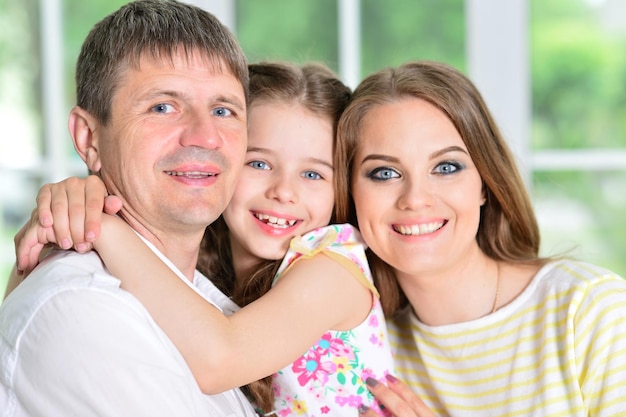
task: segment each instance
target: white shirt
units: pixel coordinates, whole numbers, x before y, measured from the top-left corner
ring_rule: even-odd
[[[257,416],[238,388],[218,395],[206,395],[202,393],[182,356],[139,301],[129,293],[119,288],[120,282],[107,271],[96,253],[56,252],[47,257],[9,296],[0,307],[0,417],[33,416],[99,416],[150,416],[195,416]],[[192,288],[214,304],[231,309],[230,301],[197,271]],[[155,247],[148,245],[187,283],[183,275]]]

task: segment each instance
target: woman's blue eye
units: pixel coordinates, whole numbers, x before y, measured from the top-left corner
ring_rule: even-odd
[[[318,173],[314,171],[306,171],[301,175],[307,179],[316,180],[324,178]]]
[[[368,174],[369,178],[380,181],[384,181],[400,177],[400,174],[394,169],[386,167],[381,167],[373,170]]]
[[[174,110],[172,109],[174,109],[172,105],[163,103],[160,103],[152,107],[152,110],[158,113],[167,113]]]
[[[232,111],[224,107],[219,107],[213,110],[213,114],[220,117],[226,117],[232,114]]]
[[[434,172],[437,173],[441,174],[446,175],[454,173],[459,170],[462,169],[462,165],[460,163],[456,162],[447,161],[439,164],[435,167]]]
[[[262,161],[255,160],[255,161],[248,162],[247,165],[255,169],[262,170],[268,170],[270,169],[269,165],[266,162]]]

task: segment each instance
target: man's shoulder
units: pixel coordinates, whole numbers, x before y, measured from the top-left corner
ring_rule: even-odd
[[[74,252],[55,251],[46,257],[36,269],[21,283],[11,293],[0,306],[0,333],[9,340],[17,338],[21,332],[38,312],[42,306],[60,294],[71,292],[76,294],[75,300],[80,300],[83,293],[89,291],[119,291],[119,281],[109,274],[96,253],[79,254]]]

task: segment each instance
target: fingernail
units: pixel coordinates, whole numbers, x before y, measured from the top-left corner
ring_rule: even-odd
[[[64,249],[70,249],[72,246],[72,242],[68,239],[63,239],[61,243],[61,248]]]
[[[365,382],[366,382],[366,385],[373,388],[374,387],[375,387],[378,385],[378,381],[375,379],[371,377],[368,377]]]
[[[24,270],[18,266],[16,268],[16,272],[17,276],[22,276],[24,274]]]
[[[76,250],[80,253],[81,253],[85,252],[89,250],[89,245],[85,243],[81,243],[77,245]]]
[[[398,382],[398,379],[392,375],[388,374],[387,376],[386,374],[386,380],[391,383],[395,383]]]
[[[369,407],[363,404],[360,404],[358,407],[358,411],[361,415],[362,414],[366,413],[369,409]]]
[[[93,232],[88,232],[86,235],[86,240],[90,242],[93,242],[91,241],[95,240],[95,233]]]
[[[52,219],[48,217],[44,217],[42,220],[42,224],[44,227],[48,227],[52,226]]]

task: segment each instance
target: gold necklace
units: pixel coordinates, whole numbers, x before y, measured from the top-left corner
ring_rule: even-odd
[[[500,270],[500,266],[499,262],[496,263],[497,267],[497,277],[496,292],[491,314],[495,313],[498,308],[498,304],[500,292],[501,284]]]

